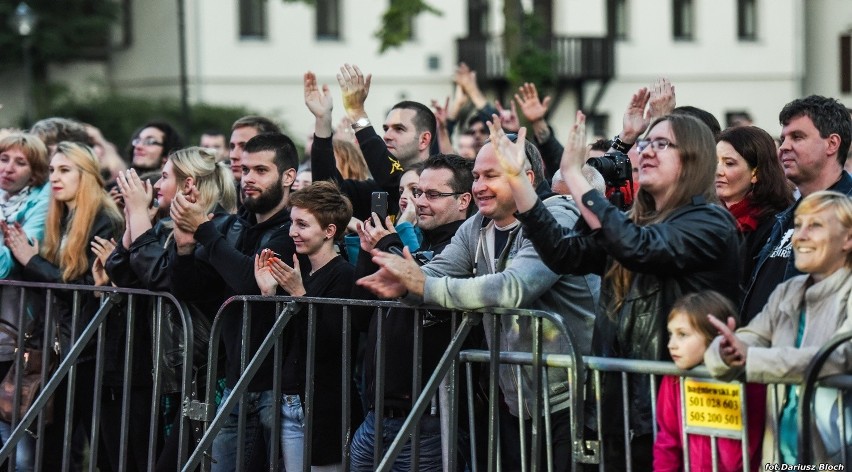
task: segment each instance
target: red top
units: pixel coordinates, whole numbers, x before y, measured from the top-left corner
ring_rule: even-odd
[[[680,389],[679,376],[665,376],[662,380],[657,401],[657,413],[658,433],[654,446],[654,472],[683,472],[682,428],[680,402]],[[747,383],[746,388],[746,404],[748,415],[747,421],[751,471],[760,471],[761,446],[765,424],[766,404],[766,385]],[[688,438],[690,467],[690,472],[713,472],[712,462],[711,440],[709,436],[690,434]],[[719,461],[718,472],[741,472],[743,468],[741,440],[717,438],[717,449]]]

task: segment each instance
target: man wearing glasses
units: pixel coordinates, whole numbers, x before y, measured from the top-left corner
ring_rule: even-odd
[[[151,121],[142,126],[131,141],[131,167],[141,175],[149,171],[156,171],[162,168],[170,152],[182,147],[182,141],[176,130],[169,124],[165,122]]]
[[[590,353],[591,336],[600,285],[599,276],[558,275],[548,269],[532,245],[523,234],[515,215],[517,210],[510,186],[492,144],[487,142],[479,152],[474,165],[472,194],[480,211],[461,225],[451,243],[428,264],[418,268],[414,259],[375,250],[371,254],[382,270],[358,280],[358,284],[385,298],[407,295],[408,301],[457,309],[474,309],[484,307],[524,308],[549,311],[557,314],[574,337],[581,355]],[[528,366],[519,378],[512,365],[501,365],[499,382],[505,401],[499,404],[500,445],[504,470],[520,470],[521,454],[518,419],[523,419],[525,435],[529,438],[531,427],[531,372]],[[570,399],[569,383],[565,370],[548,368],[551,418],[551,434],[555,465],[566,470],[571,468]],[[579,216],[579,211],[572,201],[551,192],[544,176],[542,159],[536,147],[527,140],[525,144],[526,163],[525,172],[550,210],[563,227],[573,227]],[[532,340],[528,319],[509,314],[499,317],[485,316],[483,322],[488,343],[499,342],[501,351],[530,351]],[[559,334],[542,342],[545,353],[566,353],[570,342]],[[490,326],[498,319],[502,327],[499,341],[490,338]],[[518,401],[518,385],[524,386],[524,405]],[[543,331],[558,332],[545,320]],[[500,129],[501,125],[495,114],[494,129]]]
[[[424,265],[446,247],[473,209],[471,189],[473,162],[459,156],[438,154],[427,159],[414,192],[418,226],[423,232],[423,242],[413,257]],[[412,391],[412,378],[414,318],[413,310],[390,309],[383,318],[385,377],[381,413],[382,429],[386,438],[396,436],[419,393]],[[379,337],[377,315],[370,319],[364,362],[365,398],[369,407],[368,415],[353,437],[351,449],[351,470],[356,471],[373,471],[377,410],[376,350]],[[423,326],[421,386],[425,385],[450,341],[453,334],[448,312],[424,312]],[[373,221],[367,220],[364,227],[359,227],[363,250],[356,266],[356,276],[365,276],[379,269],[370,259],[369,250],[375,247],[383,251],[402,252],[403,244],[397,233],[393,233]],[[440,470],[442,466],[440,424],[437,410],[422,417],[419,441],[419,470]],[[410,446],[405,447],[394,469],[409,467]],[[376,298],[364,289],[356,288],[355,298]],[[384,441],[384,451],[390,446],[390,441]]]

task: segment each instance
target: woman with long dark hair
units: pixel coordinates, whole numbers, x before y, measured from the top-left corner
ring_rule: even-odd
[[[585,274],[596,273],[603,277],[591,351],[597,356],[657,360],[671,360],[666,348],[666,318],[675,300],[684,294],[712,288],[737,302],[739,292],[740,268],[739,238],[732,216],[717,204],[713,184],[715,161],[713,136],[708,126],[687,115],[668,115],[653,121],[644,139],[639,141],[639,188],[631,211],[625,214],[609,202],[587,182],[582,173],[586,152],[584,115],[579,112],[562,157],[561,172],[583,217],[574,228],[562,228],[540,200],[523,172],[523,148],[508,139],[498,125],[492,126],[492,140],[498,143],[498,155],[510,181],[524,231],[548,266],[557,273]],[[603,375],[602,408],[606,411],[627,411],[630,418],[629,432],[622,431],[620,420],[599,425],[605,438],[605,458],[608,470],[621,468],[625,459],[623,433],[631,436],[633,470],[651,470],[653,426],[649,376],[629,376],[629,385],[621,385],[620,375]],[[627,388],[629,405],[621,405],[622,389]],[[517,142],[522,144],[525,131],[521,129]]]
[[[716,151],[718,159],[715,184],[716,194],[720,201],[732,214],[736,220],[738,231],[743,235],[745,244],[743,258],[743,284],[748,281],[759,253],[768,238],[775,220],[774,215],[786,209],[793,201],[793,196],[776,151],[774,140],[765,130],[751,126],[743,126],[725,129],[717,138]]]

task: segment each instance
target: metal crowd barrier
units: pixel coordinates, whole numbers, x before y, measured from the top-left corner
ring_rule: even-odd
[[[42,343],[43,349],[50,349],[58,339],[55,330],[61,328],[56,297],[61,297],[69,307],[71,315],[70,347],[62,353],[54,374],[47,379],[44,374],[48,366],[48,356],[43,357],[41,390],[23,417],[17,418],[21,399],[20,388],[16,388],[13,410],[12,432],[0,450],[0,462],[7,461],[9,470],[15,470],[15,452],[20,441],[28,436],[35,438],[34,470],[43,470],[45,454],[61,454],[63,471],[72,468],[72,452],[80,454],[83,445],[75,445],[73,408],[77,386],[78,361],[81,355],[95,349],[95,363],[92,405],[92,418],[83,420],[90,422],[88,471],[96,471],[99,459],[101,414],[105,360],[106,319],[110,316],[125,316],[125,338],[121,398],[119,470],[133,469],[127,462],[128,454],[132,387],[135,383],[132,370],[137,317],[152,314],[152,362],[150,428],[148,434],[147,461],[149,471],[156,463],[157,445],[159,440],[163,358],[161,339],[164,303],[173,305],[182,324],[184,353],[181,380],[181,398],[185,397],[191,388],[193,340],[192,320],[186,307],[168,293],[156,293],[143,290],[61,284],[33,283],[3,280],[0,284],[5,289],[16,288],[20,296],[17,327],[28,326],[25,314],[28,301],[43,297],[44,305]],[[46,404],[67,377],[66,417],[53,419],[54,424],[49,426],[43,413]],[[44,449],[44,433],[46,427],[64,427],[64,437],[62,451]],[[188,422],[179,420],[177,430],[172,432],[179,435],[178,461],[183,464],[188,448]],[[24,348],[24,336],[19,336],[14,362],[17,370],[16,385],[21,385]],[[82,305],[91,299],[92,293],[100,297],[99,307],[86,325]],[[150,311],[140,313],[136,306],[142,298],[152,300]],[[123,333],[110,332],[109,336],[118,336]],[[96,338],[94,346],[90,343]]]
[[[70,299],[74,342],[50,379],[43,379],[43,388],[23,418],[14,418],[11,435],[0,450],[0,462],[7,460],[12,471],[17,444],[28,434],[36,439],[35,470],[42,470],[44,453],[56,454],[60,451],[45,451],[42,433],[46,425],[41,412],[64,378],[68,378],[67,409],[70,413],[75,391],[77,361],[95,338],[95,380],[91,423],[89,471],[97,470],[104,361],[105,322],[108,316],[124,316],[127,343],[123,365],[120,470],[128,470],[129,405],[131,398],[134,332],[138,300],[152,298],[153,359],[151,411],[147,446],[147,469],[152,470],[157,460],[160,426],[163,308],[166,302],[177,307],[185,332],[178,428],[177,470],[208,470],[216,459],[209,451],[229,412],[239,404],[237,464],[242,464],[246,419],[245,391],[267,357],[273,357],[273,397],[280,400],[284,329],[303,308],[307,311],[307,354],[303,403],[305,444],[302,453],[304,471],[310,468],[312,420],[318,413],[313,400],[318,306],[331,304],[343,306],[341,398],[342,422],[338,439],[342,445],[340,461],[346,471],[349,465],[351,433],[358,426],[350,423],[350,372],[355,361],[349,354],[357,340],[352,325],[352,308],[364,306],[376,311],[378,332],[385,330],[382,321],[391,308],[413,309],[415,318],[413,338],[412,391],[418,393],[400,430],[389,446],[382,443],[383,392],[385,375],[383,335],[377,336],[374,469],[388,472],[407,443],[411,443],[411,470],[418,470],[418,425],[436,397],[440,399],[444,470],[502,470],[499,446],[499,370],[501,365],[530,366],[532,391],[530,419],[533,433],[528,446],[521,432],[522,470],[554,470],[551,440],[551,400],[548,388],[548,368],[564,369],[568,372],[572,458],[571,470],[581,470],[585,464],[597,464],[598,470],[608,470],[613,465],[604,463],[606,440],[600,432],[604,416],[601,404],[601,372],[620,373],[625,398],[620,420],[624,423],[625,470],[635,470],[630,462],[630,408],[626,396],[629,375],[650,376],[653,415],[656,429],[657,375],[710,379],[703,366],[683,373],[671,363],[591,357],[580,358],[573,335],[554,313],[526,310],[494,309],[451,313],[452,338],[430,378],[421,385],[424,306],[415,308],[398,303],[343,299],[243,296],[229,298],[220,308],[212,326],[207,365],[207,384],[201,397],[192,396],[193,360],[192,318],[185,306],[168,294],[129,289],[0,281],[0,286],[18,287],[22,293],[17,326],[25,326],[24,307],[34,291],[44,292],[46,317],[43,345],[50,345],[53,339],[54,299],[58,294]],[[240,356],[241,376],[218,413],[215,399],[220,345],[223,312],[237,303],[242,316],[241,339],[250,339],[253,309],[259,304],[274,304],[274,323],[255,353],[244,341]],[[492,317],[490,339],[499,340],[500,316],[515,315],[529,318],[533,335],[530,352],[512,352],[495,343],[484,350],[463,350],[464,339],[487,317]],[[852,338],[850,333],[836,338],[820,352],[808,372],[801,394],[802,405],[810,405],[815,385],[849,389],[851,376],[815,382],[816,372],[835,347]],[[474,363],[488,364],[487,431],[478,431],[474,420],[472,370]],[[570,353],[543,353],[542,324],[546,321],[570,342]],[[459,464],[458,412],[465,406],[468,410],[469,463]],[[280,470],[280,409],[275,407],[268,469]],[[55,419],[64,424],[63,470],[69,470],[72,459],[72,416]],[[82,300],[91,292],[102,293],[100,307],[85,327],[81,318]],[[810,461],[810,428],[800,429],[800,456],[803,462]],[[204,423],[204,436],[194,445],[190,444],[191,421]],[[465,402],[459,398],[460,370],[464,363],[468,396]],[[21,373],[24,341],[19,338],[15,363]],[[801,425],[810,424],[810,408],[800,408]],[[586,438],[587,425],[597,426],[597,438]],[[478,450],[476,436],[487,437],[487,448]],[[525,405],[523,388],[517,390],[519,405]],[[596,409],[585,409],[585,401],[595,399]],[[839,396],[841,415],[845,416],[844,398]],[[747,438],[743,436],[743,450],[748,450]],[[594,410],[594,418],[584,416]],[[517,418],[520,429],[524,420]],[[841,428],[847,423],[842,416]]]
[[[800,393],[800,402],[798,428],[799,439],[798,446],[798,456],[805,465],[813,461],[812,447],[813,442],[811,426],[815,419],[814,409],[817,390],[821,387],[836,388],[837,392],[836,398],[839,426],[840,451],[839,449],[840,462],[848,469],[850,465],[849,459],[850,445],[849,427],[850,415],[847,395],[852,391],[852,375],[837,375],[820,379],[820,372],[833,353],[840,347],[852,341],[852,331],[837,334],[821,348],[807,368]]]
[[[498,372],[501,363],[532,365],[533,390],[540,392],[547,381],[547,368],[559,365],[549,361],[556,356],[565,364],[570,374],[571,428],[573,438],[581,438],[584,424],[582,387],[583,371],[581,357],[573,349],[574,339],[559,317],[550,313],[530,310],[490,309],[486,312],[451,312],[453,338],[430,378],[421,386],[423,325],[422,320],[426,307],[415,308],[398,303],[324,298],[237,296],[225,301],[215,319],[211,332],[211,340],[221,337],[223,314],[230,305],[239,304],[242,315],[242,340],[251,339],[252,309],[261,303],[275,303],[278,315],[271,329],[255,352],[250,353],[248,343],[242,342],[241,359],[242,374],[217,414],[216,406],[210,403],[214,390],[218,343],[211,343],[208,365],[207,403],[192,402],[187,410],[193,419],[205,421],[207,426],[204,436],[183,466],[184,471],[209,468],[216,458],[211,456],[212,443],[235,405],[240,404],[237,431],[237,464],[242,464],[246,422],[245,392],[267,356],[273,355],[273,398],[281,399],[280,379],[282,348],[281,334],[300,309],[307,309],[308,323],[304,402],[304,429],[303,470],[310,468],[312,419],[317,412],[313,404],[316,339],[316,307],[320,305],[342,305],[344,318],[340,341],[342,348],[342,423],[339,437],[342,445],[341,463],[348,467],[351,433],[358,425],[349,424],[350,403],[349,376],[353,361],[349,355],[354,342],[350,309],[359,306],[377,310],[377,320],[376,373],[374,470],[391,470],[399,453],[410,441],[412,470],[417,470],[419,451],[418,442],[419,422],[437,396],[441,401],[445,470],[456,470],[458,447],[456,433],[459,406],[458,389],[459,362],[489,362],[490,378],[490,399],[487,438],[497,438]],[[390,308],[403,308],[414,310],[412,392],[419,392],[398,434],[385,452],[382,442],[383,396],[385,370],[383,336],[383,318]],[[462,346],[471,331],[486,315],[498,320],[503,315],[519,315],[532,319],[532,353],[505,353],[494,343],[484,357],[473,351],[462,351]],[[558,333],[567,339],[571,348],[569,353],[558,355],[542,353],[542,324],[545,320],[553,324]],[[549,431],[550,403],[546,393],[532,399],[532,426],[534,431]],[[596,462],[595,444],[575,440],[573,446],[575,457],[584,462]],[[536,434],[530,447],[531,470],[539,470],[539,459],[543,447],[550,447],[549,441],[543,444],[546,435]],[[469,410],[471,441],[469,470],[478,470],[473,412]],[[495,471],[499,464],[498,447],[492,439],[488,448],[488,468]],[[277,441],[273,439],[269,460],[270,470],[278,470],[280,457]],[[272,438],[279,438],[280,409],[274,410]],[[492,325],[492,339],[499,339],[500,322]],[[449,396],[438,392],[443,384]],[[519,389],[520,400],[523,405],[523,389]]]

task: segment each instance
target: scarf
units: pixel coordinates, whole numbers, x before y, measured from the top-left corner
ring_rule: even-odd
[[[744,199],[728,207],[728,209],[735,219],[737,224],[737,228],[740,233],[747,233],[755,231],[758,225],[759,208],[755,206],[749,196],[747,195]]]
[[[30,196],[31,190],[31,186],[26,186],[18,192],[11,196],[4,192],[0,197],[0,211],[2,211],[2,220],[10,224],[15,223],[18,214],[25,204]]]

